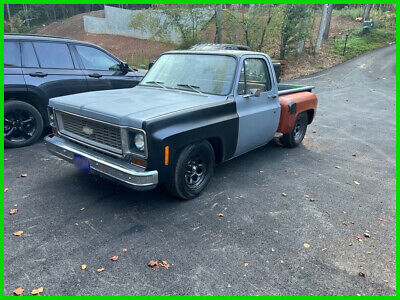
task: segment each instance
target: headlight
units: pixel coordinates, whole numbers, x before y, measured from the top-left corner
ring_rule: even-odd
[[[48,107],[48,113],[50,126],[55,127],[56,127],[55,124],[55,118],[54,111],[52,107]]]
[[[138,132],[135,136],[135,145],[138,150],[143,151],[144,151],[145,147],[145,143],[143,134],[139,133]]]

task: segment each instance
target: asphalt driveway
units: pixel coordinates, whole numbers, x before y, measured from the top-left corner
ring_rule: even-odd
[[[20,285],[28,295],[32,289],[43,286],[43,295],[342,295],[395,295],[395,170],[396,115],[395,110],[395,44],[364,55],[334,68],[293,82],[315,85],[319,101],[317,117],[309,128],[303,145],[295,149],[287,149],[273,143],[219,166],[211,183],[203,195],[193,201],[181,202],[158,190],[147,192],[135,192],[111,182],[97,179],[80,171],[46,152],[43,142],[26,148],[5,150],[5,171],[4,236],[4,294],[9,295]],[[171,267],[149,268],[147,262],[158,259],[167,261]],[[17,237],[12,234],[20,229],[25,233]],[[8,214],[13,207],[18,209],[18,214]],[[116,262],[109,259],[112,255],[120,256]],[[81,271],[82,263],[88,267]],[[25,172],[27,177],[17,177]]]

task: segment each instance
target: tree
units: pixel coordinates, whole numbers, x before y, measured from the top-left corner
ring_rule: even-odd
[[[133,16],[130,25],[134,28],[149,32],[152,37],[161,40],[168,40],[169,36],[174,29],[180,34],[181,40],[181,47],[186,48],[199,42],[200,41],[199,34],[209,23],[214,11],[210,6],[188,5],[175,5],[162,4],[157,5],[157,9],[146,9]]]
[[[370,12],[372,8],[372,4],[366,4],[364,8],[363,21],[365,20],[369,20],[370,18]]]
[[[285,59],[287,52],[288,52],[297,47],[299,41],[305,38],[308,30],[304,30],[304,20],[308,15],[307,5],[302,5],[288,4],[283,6],[283,16],[281,28],[281,39],[279,57],[281,60]]]
[[[325,29],[323,34],[323,38],[324,40],[328,40],[329,36],[331,20],[333,10],[334,6],[334,4],[329,4],[328,7],[327,12],[327,16]]]
[[[215,42],[219,44],[222,42],[222,4],[218,4],[217,6],[216,4],[216,14],[215,12],[216,20],[216,31]]]
[[[317,38],[315,50],[315,53],[317,53],[320,51],[322,42],[323,34],[325,30],[327,17],[328,4],[324,4],[323,6],[323,10],[320,25],[319,32]]]

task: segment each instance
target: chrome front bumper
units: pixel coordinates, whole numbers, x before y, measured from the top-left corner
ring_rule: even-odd
[[[72,142],[64,138],[53,135],[45,136],[45,143],[49,152],[69,162],[73,163],[74,155],[75,154],[85,157],[89,160],[90,166],[90,173],[97,174],[101,176],[116,180],[137,190],[147,190],[155,188],[158,183],[158,171],[144,171],[140,168],[120,159],[111,157],[100,153]]]

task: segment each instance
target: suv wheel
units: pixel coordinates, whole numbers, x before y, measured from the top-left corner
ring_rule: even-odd
[[[295,123],[291,132],[287,134],[284,134],[282,138],[281,137],[281,141],[286,147],[291,148],[298,147],[296,146],[300,145],[306,133],[308,122],[308,117],[306,112],[301,112],[296,118]]]
[[[37,141],[41,135],[43,130],[43,118],[37,109],[33,106],[25,102],[14,100],[5,102],[4,107],[4,143],[5,147],[21,147],[30,145]]]
[[[214,152],[211,145],[208,142],[205,141],[201,142],[195,143],[184,148],[179,154],[178,158],[174,164],[169,182],[167,186],[168,190],[174,195],[184,200],[192,199],[200,195],[202,191],[206,188],[213,174],[215,161]]]

